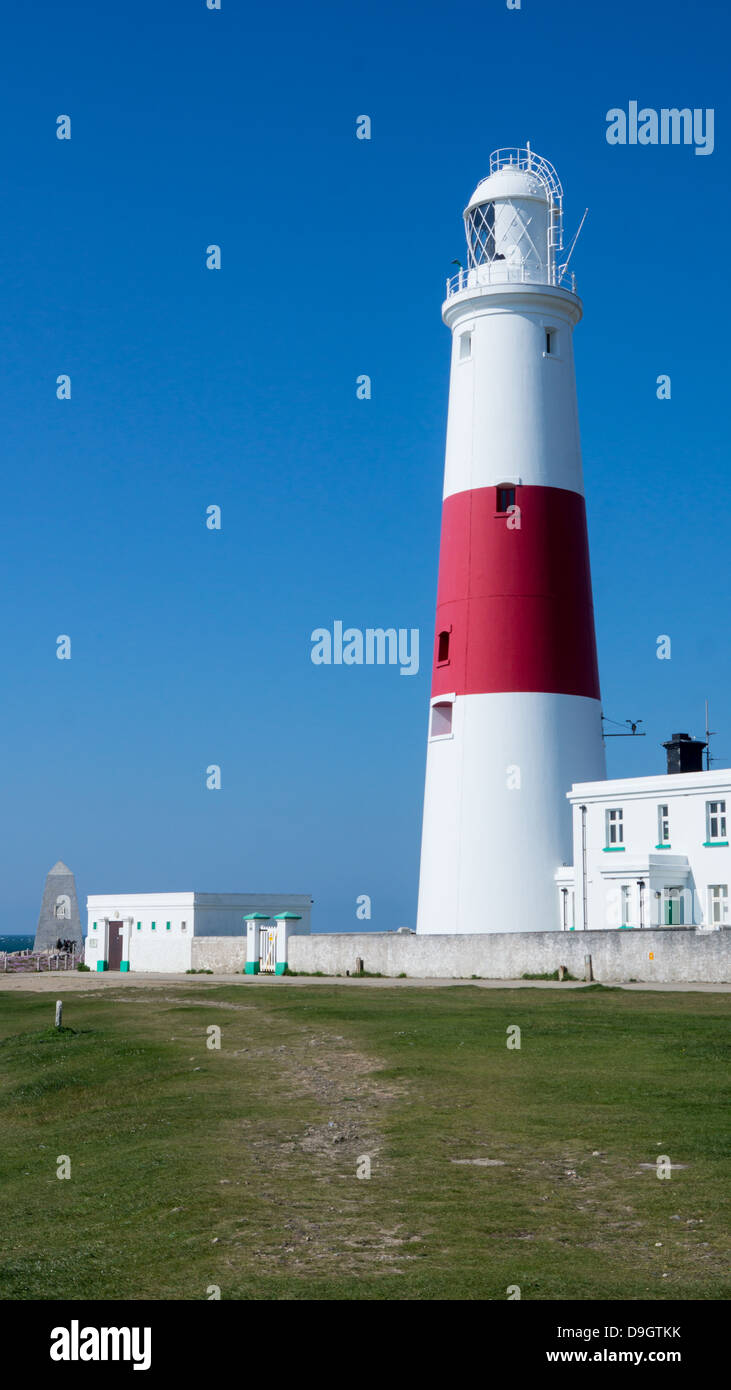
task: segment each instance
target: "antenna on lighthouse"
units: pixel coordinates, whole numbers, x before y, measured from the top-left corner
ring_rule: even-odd
[[[568,255],[565,262],[559,269],[559,283],[565,273],[582,229],[588,212],[588,206],[585,210],[578,228],[571,243]]]

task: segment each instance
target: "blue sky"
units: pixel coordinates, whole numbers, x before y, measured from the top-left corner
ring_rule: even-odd
[[[448,381],[449,336],[439,317],[445,277],[463,254],[462,209],[496,147],[526,143],[554,162],[564,185],[567,231],[590,209],[574,259],[585,315],[575,341],[603,705],[612,719],[643,718],[648,737],[608,743],[609,775],[639,775],[663,769],[662,740],[678,729],[699,733],[708,696],[720,765],[731,765],[727,418],[729,180],[726,105],[729,20],[721,4],[525,2],[518,12],[501,3],[248,6],[224,0],[219,14],[197,0],[103,4],[15,6],[4,22],[0,103],[3,137],[2,400],[5,525],[0,561],[5,599],[5,908],[0,931],[33,931],[46,871],[60,857],[76,871],[78,891],[230,890],[312,892],[317,929],[356,929],[356,896],[370,894],[375,930],[414,924]],[[413,678],[392,667],[313,667],[309,633],[338,619],[348,625],[420,628],[423,666]],[[715,108],[715,152],[702,158],[689,147],[609,147],[605,113],[636,98],[641,105]],[[222,246],[222,271],[205,270],[205,247]],[[371,115],[372,140],[355,139],[356,116]],[[372,376],[372,400],[355,399],[358,374]],[[205,529],[208,505],[222,506],[222,531]],[[657,635],[672,636],[672,660],[656,660]],[[658,374],[671,374],[672,400],[656,400]],[[71,115],[72,140],[56,140],[57,115]],[[57,635],[71,635],[72,660],[56,660]],[[56,400],[58,374],[71,375],[72,400]],[[220,764],[222,790],[206,790],[205,769]]]

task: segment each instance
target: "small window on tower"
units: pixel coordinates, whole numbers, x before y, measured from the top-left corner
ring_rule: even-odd
[[[546,355],[556,356],[558,352],[558,334],[556,329],[546,329],[545,334],[545,349]]]
[[[444,737],[450,735],[452,731],[452,702],[439,702],[432,706],[431,715],[430,738]]]
[[[437,656],[437,664],[441,665],[448,663],[449,659],[450,631],[445,630],[438,633]]]
[[[507,512],[510,507],[515,505],[515,487],[502,485],[497,488],[497,512],[503,514]]]
[[[471,356],[472,334],[470,330],[461,334],[459,341],[459,356],[461,361],[468,360]]]

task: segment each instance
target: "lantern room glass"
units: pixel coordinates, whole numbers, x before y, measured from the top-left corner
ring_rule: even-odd
[[[492,201],[473,208],[467,216],[466,223],[469,265],[474,266],[504,259],[496,254],[495,231],[495,203]]]

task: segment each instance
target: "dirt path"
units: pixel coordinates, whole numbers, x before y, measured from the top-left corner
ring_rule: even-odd
[[[307,986],[340,986],[346,988],[451,988],[467,986],[485,989],[557,989],[563,991],[585,988],[584,982],[573,981],[509,980],[481,980],[446,978],[369,978],[294,976],[193,975],[168,973],[66,972],[34,974],[6,974],[0,971],[0,990],[53,993],[86,992],[109,988],[158,988],[188,986],[196,988],[221,985],[260,989]],[[662,983],[650,982],[611,982],[611,987],[629,991],[731,993],[731,983],[681,982]]]

